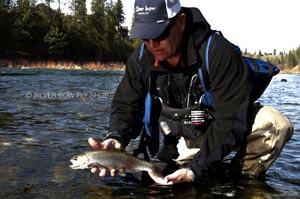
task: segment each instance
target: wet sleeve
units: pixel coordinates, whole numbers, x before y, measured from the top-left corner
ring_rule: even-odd
[[[248,78],[248,69],[235,49],[234,46],[224,39],[216,38],[212,41],[215,45],[211,45],[209,56],[209,80],[210,90],[213,102],[214,119],[207,129],[206,131],[204,140],[199,151],[191,162],[190,166],[198,180],[200,178],[212,167],[212,163],[220,161],[233,150],[236,145],[244,141],[248,128],[248,114],[250,94],[249,94],[252,88]]]
[[[118,139],[122,143],[124,147],[128,145],[130,139],[135,139],[140,133],[142,129],[143,125],[144,106],[144,102],[146,94],[145,84],[143,83],[142,76],[140,73],[138,64],[135,58],[137,53],[133,53],[127,61],[126,66],[125,73],[118,87],[117,88],[112,100],[110,118],[109,129],[109,133],[106,139],[111,138]]]

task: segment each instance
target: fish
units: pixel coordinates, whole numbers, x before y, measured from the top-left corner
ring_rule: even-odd
[[[146,161],[142,159],[136,157],[129,154],[125,151],[119,150],[97,150],[93,151],[87,151],[74,156],[70,160],[71,163],[70,168],[75,169],[89,169],[95,166],[101,167],[105,167],[111,169],[124,169],[127,171],[137,172],[140,171],[145,171],[154,173],[159,176],[163,176],[161,168],[155,164]]]

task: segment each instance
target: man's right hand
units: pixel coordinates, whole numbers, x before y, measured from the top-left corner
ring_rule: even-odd
[[[89,138],[88,141],[91,147],[96,148],[94,149],[99,149],[103,150],[112,149],[122,150],[123,149],[121,144],[118,140],[112,139],[108,139],[104,141],[101,143],[97,141],[93,138]],[[92,173],[98,173],[100,170],[99,176],[102,177],[106,176],[106,175],[109,170],[108,168],[104,167],[98,168],[100,167],[93,167],[91,170]],[[118,171],[115,169],[111,169],[110,172],[111,176],[116,176],[118,172],[123,173],[125,172],[123,171],[125,170],[121,169]]]

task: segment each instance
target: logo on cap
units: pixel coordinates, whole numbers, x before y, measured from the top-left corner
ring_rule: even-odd
[[[145,5],[146,6],[142,7],[136,6],[135,11],[137,14],[142,15],[149,14],[149,12],[157,10],[156,9],[156,7],[153,7]]]
[[[149,39],[158,37],[167,27],[170,19],[174,17],[180,12],[181,8],[179,0],[135,0],[135,15],[136,19],[135,24],[131,33],[131,38],[138,38]]]

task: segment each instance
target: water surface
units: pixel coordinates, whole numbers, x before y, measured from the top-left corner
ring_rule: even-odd
[[[268,171],[265,179],[252,181],[236,180],[230,176],[226,176],[221,179],[213,179],[207,183],[202,183],[197,186],[185,185],[170,187],[145,185],[137,181],[131,176],[101,179],[87,170],[73,170],[68,167],[70,157],[82,151],[90,149],[87,142],[88,137],[95,137],[99,139],[103,139],[108,129],[108,119],[111,98],[123,74],[123,71],[89,71],[22,69],[0,69],[0,194],[0,198],[143,198],[262,198],[298,197],[300,190],[300,142],[299,131],[300,99],[299,95],[300,75],[277,75],[272,81],[269,87],[260,100],[263,104],[274,106],[290,119],[294,125],[295,129],[293,137],[287,144],[280,156]],[[288,82],[281,82],[284,78]],[[133,146],[137,145],[135,140]]]

